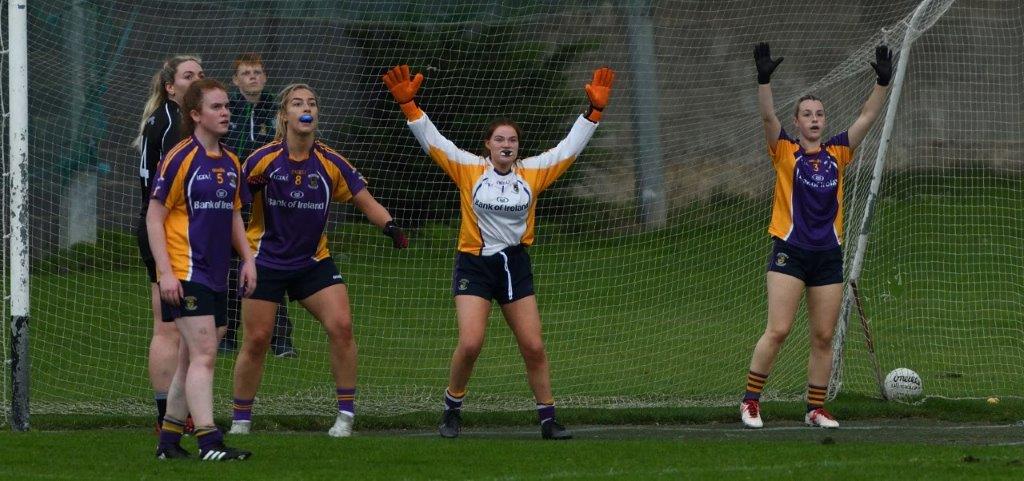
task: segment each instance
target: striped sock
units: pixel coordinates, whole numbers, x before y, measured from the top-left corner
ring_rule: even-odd
[[[539,422],[541,425],[545,422],[555,418],[555,410],[554,401],[552,400],[549,402],[543,402],[545,403],[538,402],[536,406]]]
[[[813,411],[813,410],[824,407],[827,389],[827,386],[819,386],[808,384],[807,389],[807,412]]]
[[[158,413],[157,418],[157,425],[162,426],[164,415],[165,417],[167,402],[167,392],[154,392],[154,399],[157,409]]]
[[[759,400],[768,376],[767,374],[762,374],[752,371],[748,371],[747,380],[747,385],[743,400]]]
[[[166,446],[175,445],[179,443],[185,428],[185,423],[170,416],[164,416],[164,417],[159,437],[159,446]]]
[[[356,390],[355,388],[345,388],[337,387],[336,392],[338,411],[344,413],[354,416],[354,402]]]
[[[455,393],[450,388],[446,388],[444,400],[445,406],[445,410],[461,410],[466,391],[463,391]]]
[[[254,399],[244,399],[234,398],[233,403],[233,421],[251,421],[253,402],[254,404]]]
[[[219,444],[223,443],[223,435],[216,426],[206,426],[202,427],[196,427],[195,434],[201,452],[207,451]]]

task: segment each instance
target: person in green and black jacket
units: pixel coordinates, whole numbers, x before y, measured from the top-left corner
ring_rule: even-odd
[[[273,141],[275,135],[277,107],[273,94],[264,91],[267,80],[267,75],[261,56],[256,53],[241,53],[234,59],[234,73],[232,81],[238,90],[229,93],[229,105],[231,120],[228,133],[224,138],[225,143],[234,150],[243,162],[257,148]],[[275,356],[285,358],[298,356],[292,341],[292,325],[288,317],[286,305],[281,304],[277,316],[272,342],[272,349]],[[228,316],[227,333],[220,343],[219,350],[223,353],[236,351],[238,347],[237,333],[240,315],[240,299],[235,293],[231,291],[228,298]],[[230,286],[236,286],[237,267],[234,261],[230,273],[231,279]]]

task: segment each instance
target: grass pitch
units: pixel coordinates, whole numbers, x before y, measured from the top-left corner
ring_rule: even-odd
[[[155,436],[138,431],[112,430],[14,433],[0,433],[0,479],[90,480],[225,479],[271,480],[310,479],[420,480],[427,479],[506,480],[678,479],[926,479],[1019,479],[1024,473],[1024,450],[1020,443],[1021,426],[945,426],[937,425],[888,427],[856,422],[834,432],[785,424],[756,432],[745,431],[737,427],[696,426],[580,427],[576,439],[564,442],[542,442],[535,429],[467,431],[463,438],[446,441],[427,431],[360,432],[350,439],[332,439],[321,433],[274,433],[232,437],[228,442],[255,452],[250,461],[215,464],[193,460],[159,461],[153,458]],[[894,432],[929,432],[928,441],[882,441]],[[1000,439],[1012,439],[1014,429],[1018,440],[975,443],[987,434],[1000,433]],[[185,439],[183,445],[194,452],[194,440]]]

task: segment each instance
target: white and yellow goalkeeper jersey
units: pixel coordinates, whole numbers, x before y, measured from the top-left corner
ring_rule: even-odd
[[[461,150],[439,132],[425,114],[416,120],[407,123],[424,150],[456,183],[460,191],[461,221],[458,251],[475,255],[493,255],[508,247],[520,244],[532,245],[534,238],[536,200],[538,195],[562,175],[571,165],[593,135],[597,125],[581,115],[576,121],[566,138],[551,150],[515,163],[510,173],[502,174],[496,172],[489,159]]]

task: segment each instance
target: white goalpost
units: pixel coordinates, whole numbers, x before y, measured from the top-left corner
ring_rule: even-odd
[[[27,170],[28,166],[29,125],[28,102],[28,63],[27,10],[25,1],[9,1],[7,52],[9,71],[8,105],[9,151],[5,185],[9,193],[10,228],[3,231],[9,236],[8,253],[5,264],[8,270],[10,317],[4,320],[9,322],[10,358],[5,351],[5,364],[10,374],[10,424],[15,431],[29,430],[29,385],[31,364],[29,353],[30,284],[29,277],[29,218],[26,207],[28,188]]]
[[[841,310],[833,342],[834,350],[832,374],[829,385],[829,394],[832,398],[841,390],[845,342],[853,305],[857,304],[858,315],[865,339],[865,345],[875,376],[879,395],[885,397],[881,368],[878,363],[869,321],[865,316],[857,283],[860,279],[868,240],[873,219],[874,210],[885,169],[887,151],[891,138],[904,82],[908,71],[912,43],[920,33],[922,22],[929,17],[933,22],[944,14],[953,3],[923,0],[914,11],[905,27],[905,31],[899,49],[901,60],[891,86],[882,127],[859,228],[855,231],[854,251],[849,266],[846,270],[846,283]]]

